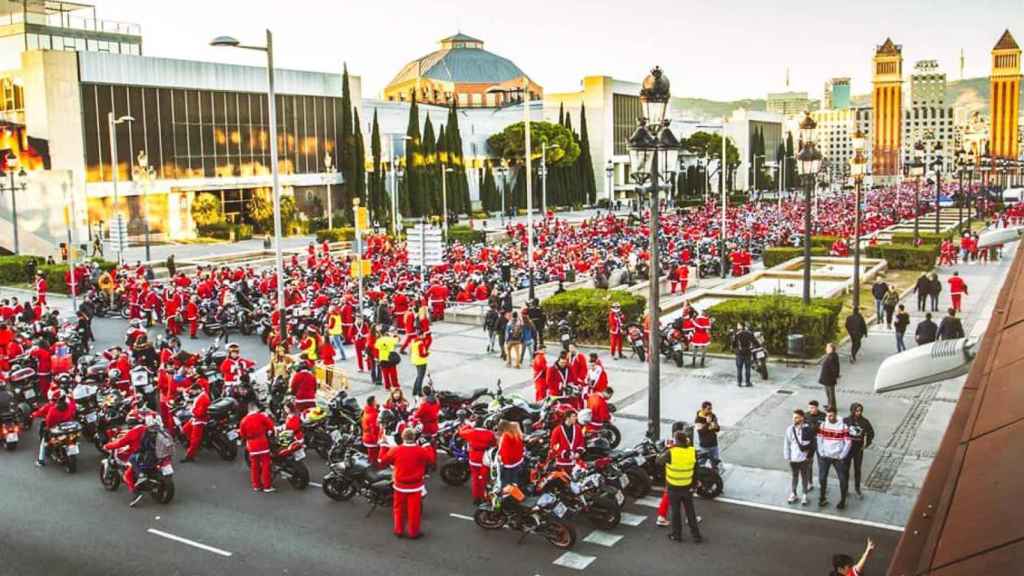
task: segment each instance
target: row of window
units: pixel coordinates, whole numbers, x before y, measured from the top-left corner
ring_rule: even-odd
[[[56,50],[102,52],[131,55],[141,55],[141,46],[136,43],[110,41],[44,34],[28,33],[26,37],[27,50]]]

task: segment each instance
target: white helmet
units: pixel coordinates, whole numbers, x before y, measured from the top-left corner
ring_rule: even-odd
[[[589,409],[583,409],[578,412],[577,417],[578,422],[582,425],[585,425],[590,423],[592,419],[592,411]]]

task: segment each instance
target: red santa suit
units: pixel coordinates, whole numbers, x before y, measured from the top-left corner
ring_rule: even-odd
[[[483,464],[483,458],[485,451],[496,444],[495,434],[487,428],[470,426],[466,425],[459,431],[459,435],[467,443],[470,470],[471,492],[474,502],[482,501],[485,497],[488,474],[488,469]]]
[[[561,367],[556,363],[548,368],[546,379],[547,389],[547,396],[552,397],[558,397],[567,393],[568,384],[574,384],[575,382],[572,372],[569,366]]]
[[[551,434],[550,441],[549,458],[553,458],[556,466],[570,473],[578,453],[584,449],[585,444],[583,428],[577,423],[570,426],[564,423],[555,427]]]
[[[543,354],[536,354],[532,363],[533,373],[533,380],[535,388],[535,401],[539,402],[543,401],[546,395],[547,385],[547,378],[548,368],[546,356]]]
[[[207,420],[208,409],[210,404],[210,397],[205,389],[196,396],[193,402],[191,410],[192,418],[182,427],[182,431],[189,440],[189,444],[186,454],[186,460],[194,459],[200,448]]]
[[[189,334],[192,339],[196,338],[197,334],[199,314],[199,309],[195,302],[190,300],[185,307],[185,321],[187,321],[189,326]]]
[[[955,311],[960,312],[962,296],[967,295],[968,291],[966,283],[961,276],[952,276],[947,281],[949,285],[952,302],[952,306]]]
[[[610,354],[614,357],[617,355],[622,358],[622,345],[623,335],[622,316],[620,311],[610,310],[607,319],[610,341]]]
[[[428,468],[436,463],[436,454],[433,447],[405,443],[389,450],[381,460],[383,464],[395,466],[392,474],[394,495],[393,500],[393,533],[400,536],[404,534],[411,539],[419,538],[420,528],[422,497],[425,492],[424,477]]]
[[[376,405],[367,405],[364,409],[360,420],[363,445],[366,449],[369,462],[376,467],[380,467],[379,456],[379,441],[382,431],[378,421],[378,409]]]
[[[603,426],[611,421],[611,413],[606,399],[603,394],[591,394],[587,400],[587,407],[591,412],[591,419],[586,428],[587,434],[593,434],[600,430]]]
[[[48,285],[44,277],[40,275],[37,278],[35,282],[35,288],[37,301],[44,306],[47,304],[46,300]]]
[[[271,488],[271,462],[269,436],[273,434],[275,425],[272,419],[265,413],[257,411],[248,414],[242,419],[239,425],[239,433],[246,443],[246,448],[250,458],[250,474],[251,484],[254,490],[267,489]]]

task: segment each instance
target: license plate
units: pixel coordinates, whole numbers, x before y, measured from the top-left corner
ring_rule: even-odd
[[[619,476],[619,481],[622,488],[626,488],[629,485],[630,481],[628,475],[624,474],[623,474]]]
[[[297,461],[300,461],[306,458],[305,449],[298,449],[300,450],[296,450],[293,454],[293,458]]]
[[[330,436],[334,442],[338,442],[341,440],[342,436],[342,432],[336,429],[331,432]]]
[[[25,391],[24,389],[23,395],[25,399],[31,399],[35,397],[36,395],[34,390],[30,389],[26,389]]]
[[[79,454],[79,447],[77,443],[75,444],[71,444],[67,446],[65,450],[67,455],[71,456]]]
[[[169,476],[173,474],[173,466],[170,464],[165,465],[161,466],[161,474],[165,476]]]
[[[10,433],[6,434],[6,442],[13,443],[14,443],[18,442],[19,438],[17,433]]]
[[[91,413],[86,414],[85,418],[87,422],[91,423],[96,421],[98,417],[98,413],[93,412]]]
[[[619,505],[623,504],[624,500],[624,495],[621,491],[617,491],[619,492],[616,492],[615,498],[617,502]]]
[[[560,518],[564,517],[567,512],[567,506],[563,503],[559,502],[553,509],[554,515]]]
[[[235,440],[239,437],[237,431],[227,431],[227,438],[230,440]]]

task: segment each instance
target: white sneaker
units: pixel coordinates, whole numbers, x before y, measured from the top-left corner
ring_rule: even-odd
[[[806,506],[808,505],[808,500],[806,495],[805,493],[802,497],[801,501],[801,505]]]
[[[796,502],[797,498],[796,494],[791,492],[787,499],[787,503],[791,504]]]
[[[272,493],[276,492],[276,489],[275,488],[271,486],[272,487],[266,488],[262,491],[265,493]]]
[[[671,522],[667,518],[662,516],[658,516],[656,520],[656,525],[660,527],[666,527],[671,525]]]

